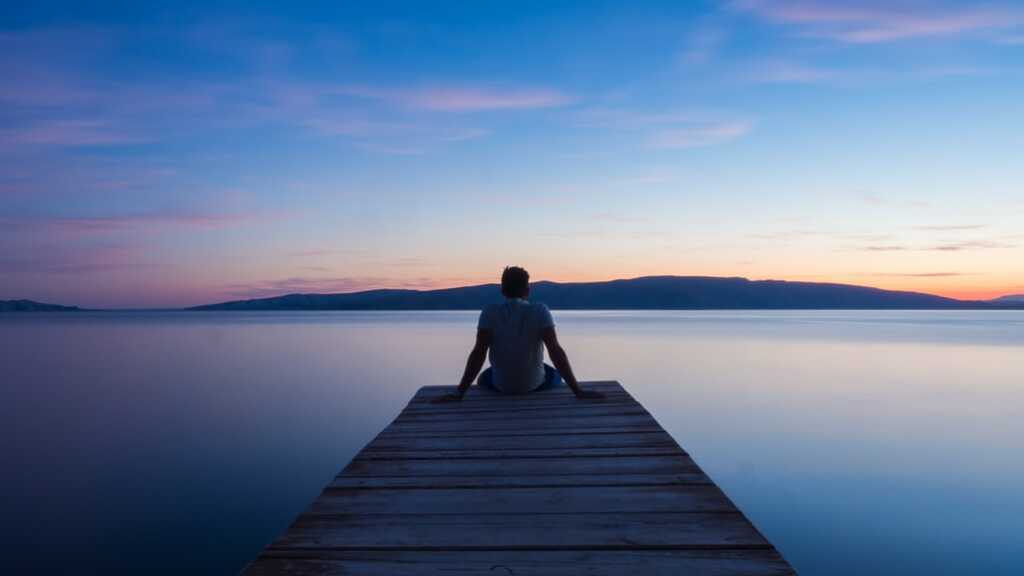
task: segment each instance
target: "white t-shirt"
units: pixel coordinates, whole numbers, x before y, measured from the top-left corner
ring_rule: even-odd
[[[554,326],[552,315],[546,305],[517,298],[507,298],[504,303],[487,305],[481,312],[478,329],[491,331],[492,339],[489,355],[492,371],[494,387],[505,393],[518,394],[530,392],[542,384],[545,376],[543,365],[544,356],[542,334],[546,328]]]

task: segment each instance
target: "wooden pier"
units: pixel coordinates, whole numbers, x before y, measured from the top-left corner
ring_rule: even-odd
[[[354,458],[304,513],[242,572],[246,575],[287,574],[481,574],[494,575],[585,574],[589,575],[636,574],[767,575],[794,574],[792,568],[659,424],[616,382],[583,383],[608,395],[604,401],[578,400],[565,388],[521,396],[501,396],[472,386],[461,403],[436,404],[429,401],[452,388],[422,387],[397,418]]]

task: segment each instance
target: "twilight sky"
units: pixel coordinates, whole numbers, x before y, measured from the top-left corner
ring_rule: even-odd
[[[536,280],[596,280],[654,274],[717,275],[855,283],[973,298],[1024,291],[1024,5],[1018,2],[739,0],[719,2],[424,2],[226,3],[213,7],[154,6],[4,5],[0,13],[0,296],[99,307],[163,307],[293,292],[337,292],[379,287],[437,287],[495,281],[504,264],[524,265]]]

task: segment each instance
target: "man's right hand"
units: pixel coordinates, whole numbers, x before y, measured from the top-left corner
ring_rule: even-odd
[[[457,402],[462,400],[462,395],[458,393],[451,393],[432,399],[430,403],[442,403]]]

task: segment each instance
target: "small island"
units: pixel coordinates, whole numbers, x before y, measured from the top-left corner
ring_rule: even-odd
[[[81,308],[74,306],[68,306],[38,302],[25,299],[17,300],[0,300],[0,312],[52,312],[57,311],[62,312],[81,311]]]

